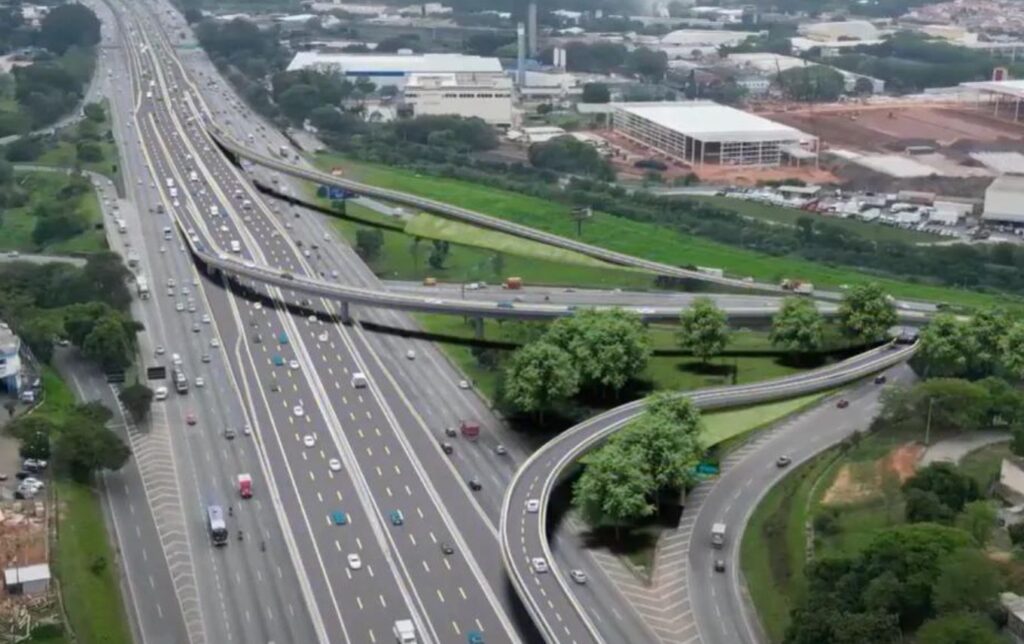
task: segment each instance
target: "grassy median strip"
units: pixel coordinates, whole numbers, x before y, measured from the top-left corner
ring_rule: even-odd
[[[1005,305],[1007,297],[945,287],[913,283],[871,275],[856,270],[783,257],[770,256],[680,233],[662,226],[634,221],[601,212],[596,212],[584,223],[582,241],[620,252],[677,266],[691,264],[725,269],[730,274],[774,282],[786,277],[802,278],[821,286],[837,287],[842,284],[876,282],[895,296],[972,306]],[[344,167],[351,177],[374,185],[403,191],[467,208],[570,238],[576,239],[575,224],[569,216],[569,206],[480,184],[416,173],[402,169],[351,161],[338,155],[322,154],[315,159],[321,168]]]

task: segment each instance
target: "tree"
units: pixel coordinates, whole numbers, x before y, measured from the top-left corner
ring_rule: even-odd
[[[136,422],[142,421],[149,414],[154,395],[152,390],[146,386],[140,383],[136,383],[124,388],[120,391],[119,398]]]
[[[641,373],[646,366],[651,353],[650,340],[639,316],[621,309],[597,310],[587,309],[576,313],[573,317],[558,319],[550,328],[544,339],[562,348],[570,354],[579,373],[581,388],[608,390],[617,393],[628,381]]]
[[[83,342],[81,346],[84,355],[95,362],[106,371],[121,369],[130,364],[132,346],[128,339],[124,323],[118,314],[114,313],[100,318]]]
[[[48,460],[51,454],[50,445],[50,435],[41,431],[28,435],[23,439],[19,448],[19,453],[22,458],[26,459],[30,458],[35,459]]]
[[[1014,546],[1018,546],[1024,543],[1024,523],[1019,522],[1010,525],[1007,529],[1011,542]]]
[[[968,502],[975,501],[980,495],[977,484],[971,476],[961,473],[953,464],[936,462],[921,469],[912,477],[904,483],[904,491],[917,490],[934,493],[939,501],[955,513],[960,512]]]
[[[875,341],[885,337],[888,332],[898,321],[894,305],[891,300],[876,283],[855,285],[846,292],[839,307],[839,321],[844,333],[852,339],[866,342]]]
[[[853,90],[855,94],[864,96],[874,94],[874,85],[870,79],[866,77],[858,77],[855,82]]]
[[[593,146],[567,135],[557,137],[548,141],[532,144],[528,150],[528,160],[533,167],[591,177],[601,180],[609,181],[614,179],[615,173],[609,161],[602,156]]]
[[[939,575],[933,587],[933,599],[936,609],[942,613],[960,610],[967,610],[985,613],[998,606],[998,596],[1002,582],[1000,572],[982,550],[974,548],[964,548],[951,554],[941,563]]]
[[[679,339],[680,346],[690,351],[706,363],[714,356],[722,352],[728,341],[728,328],[726,314],[714,304],[710,298],[702,297],[696,299],[690,307],[681,313]]]
[[[95,143],[84,141],[79,141],[76,145],[76,157],[80,162],[87,163],[98,162],[103,160],[103,153],[101,148]]]
[[[278,97],[277,102],[283,112],[295,123],[302,123],[313,109],[322,104],[320,94],[315,87],[305,84],[297,84],[288,88]]]
[[[820,349],[824,341],[824,318],[810,299],[799,297],[791,297],[785,299],[779,313],[774,316],[770,336],[773,345],[782,347],[789,351],[804,352],[810,352]]]
[[[831,68],[818,65],[806,65],[801,67],[795,67],[784,71],[779,74],[779,83],[785,95],[792,100],[810,102],[833,102],[843,93],[845,86],[845,81],[839,72]]]
[[[633,73],[652,83],[660,82],[664,77],[668,67],[668,58],[665,52],[652,50],[645,47],[637,47],[626,56],[626,66]]]
[[[514,354],[506,371],[504,392],[505,398],[521,411],[537,414],[542,424],[545,411],[550,409],[555,403],[575,395],[579,389],[579,376],[570,356],[566,351],[547,342],[540,341],[526,345]]]
[[[103,122],[106,117],[105,109],[101,103],[97,102],[87,103],[83,108],[83,112],[87,119],[93,122],[98,123]]]
[[[189,7],[184,11],[183,15],[187,23],[191,25],[199,22],[203,19],[203,15],[202,11],[197,8],[193,7]]]
[[[1002,354],[1002,364],[1003,368],[1018,380],[1024,379],[1024,323],[1018,322],[1010,327],[1003,339],[1001,344]]]
[[[1024,456],[1024,427],[1018,426],[1013,428],[1010,449],[1013,454],[1017,456]]]
[[[992,622],[984,616],[967,612],[957,612],[939,616],[923,624],[917,633],[915,640],[916,644],[1004,644],[1006,640],[998,634]]]
[[[644,414],[614,438],[616,446],[628,451],[636,451],[639,455],[652,486],[650,493],[656,493],[662,490],[679,490],[693,480],[695,468],[704,452],[699,436],[700,423],[698,415],[693,426],[686,427],[673,422],[669,416]]]
[[[904,511],[906,520],[910,523],[921,523],[928,522],[948,525],[952,523],[955,514],[951,508],[943,503],[935,492],[918,489],[905,490],[904,496],[905,500]]]
[[[961,513],[956,519],[956,525],[972,536],[979,547],[984,547],[988,542],[996,523],[997,514],[995,509],[988,500],[978,500],[966,503]]]
[[[598,104],[608,103],[611,97],[609,89],[606,84],[593,82],[584,84],[582,91],[581,99],[583,103]]]
[[[967,325],[965,331],[970,344],[969,360],[971,373],[976,377],[992,374],[999,365],[1002,352],[1002,343],[1011,325],[1012,320],[1004,309],[993,307],[979,310],[972,316],[971,323]]]
[[[444,240],[433,240],[431,251],[428,257],[428,264],[436,270],[442,270],[449,254],[450,246],[449,242]]]
[[[74,3],[61,5],[51,9],[42,20],[37,38],[40,45],[61,56],[72,46],[92,47],[100,42],[101,23],[91,9],[82,4]]]
[[[130,455],[130,451],[123,441],[104,425],[84,419],[80,422],[72,422],[63,428],[56,438],[54,450],[58,465],[66,471],[74,480],[84,483],[89,482],[94,472],[101,469],[117,470],[125,463]]]
[[[650,516],[656,510],[647,497],[653,485],[647,474],[640,454],[623,449],[614,445],[608,445],[582,458],[585,470],[573,486],[573,503],[591,526],[613,525],[618,538],[621,526],[627,526],[639,519]]]
[[[6,159],[12,163],[22,163],[34,161],[39,158],[43,151],[43,144],[40,136],[25,136],[5,146],[5,153]]]
[[[981,385],[958,379],[934,378],[910,387],[893,387],[882,395],[883,404],[880,416],[887,423],[904,425],[924,431],[929,419],[932,430],[943,430],[951,433],[972,430],[987,426],[991,401],[988,391]]]
[[[4,431],[9,435],[23,442],[29,440],[34,436],[40,434],[49,437],[54,435],[58,429],[58,425],[49,418],[39,415],[25,415],[14,420],[6,426]]]
[[[918,355],[924,367],[924,376],[962,376],[968,367],[969,353],[965,327],[953,314],[939,313],[933,317],[919,335],[920,345]]]
[[[365,261],[372,262],[378,258],[383,247],[384,239],[382,231],[376,228],[370,228],[366,229],[360,228],[356,233],[356,249],[359,254]]]

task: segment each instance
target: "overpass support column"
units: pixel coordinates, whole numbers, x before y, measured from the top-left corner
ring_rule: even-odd
[[[340,302],[340,316],[342,323],[347,325],[351,324],[351,319],[349,302],[344,300]]]
[[[472,318],[472,323],[474,331],[474,337],[479,340],[484,339],[484,319],[481,317]]]

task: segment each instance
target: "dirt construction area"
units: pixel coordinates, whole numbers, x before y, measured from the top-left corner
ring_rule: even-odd
[[[917,462],[925,447],[918,443],[908,443],[898,447],[879,460],[843,464],[839,469],[831,485],[822,497],[822,505],[846,505],[862,503],[873,500],[881,495],[885,478],[894,477],[901,484],[914,474]]]
[[[944,104],[822,106],[809,110],[805,109],[762,113],[761,115],[820,137],[826,146],[869,152],[903,152],[908,145],[930,145],[945,148],[953,146],[959,142],[968,142],[982,145],[1017,142],[1024,140],[1024,124],[1015,124],[1007,120],[995,118],[982,107]]]

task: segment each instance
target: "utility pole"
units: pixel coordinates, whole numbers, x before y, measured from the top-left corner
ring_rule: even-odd
[[[933,398],[929,398],[928,408],[927,415],[926,423],[925,444],[927,447],[930,443],[930,429],[932,414],[932,407],[934,400]]]

